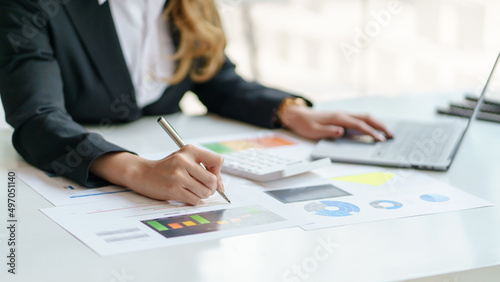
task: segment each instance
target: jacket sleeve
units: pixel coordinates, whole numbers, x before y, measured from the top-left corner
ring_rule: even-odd
[[[65,109],[64,88],[60,70],[51,45],[49,22],[35,21],[43,10],[37,5],[38,1],[24,1],[0,0],[0,91],[7,121],[14,129],[12,140],[15,148],[22,157],[29,163],[43,170],[55,173],[69,178],[88,187],[96,187],[107,183],[101,179],[89,174],[89,168],[93,160],[105,153],[125,150],[104,140],[99,134],[87,132],[82,126],[75,122]]]
[[[226,57],[225,61],[220,71],[211,79],[204,83],[197,83],[194,88],[193,92],[198,95],[200,100],[207,108],[211,112],[227,117],[235,119],[266,128],[275,128],[280,126],[276,116],[276,111],[278,106],[285,97],[299,97],[299,96],[272,88],[269,88],[255,82],[248,82],[242,79],[235,71],[235,65]],[[309,106],[313,105],[306,100]]]

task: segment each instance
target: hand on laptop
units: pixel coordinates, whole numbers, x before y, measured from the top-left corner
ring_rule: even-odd
[[[323,138],[338,138],[343,136],[346,129],[353,129],[358,130],[371,136],[378,141],[385,141],[393,137],[392,133],[379,121],[368,115],[352,114],[341,112],[323,112],[317,111],[309,107],[297,105],[289,105],[283,112],[280,118],[285,127],[306,138],[315,140]],[[379,131],[384,133],[383,135]]]

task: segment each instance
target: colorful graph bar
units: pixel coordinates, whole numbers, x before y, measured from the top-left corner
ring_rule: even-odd
[[[191,221],[186,221],[182,223],[187,226],[193,226],[197,224]]]
[[[177,223],[170,223],[172,224],[168,224],[171,228],[176,229],[184,228],[179,224]]]
[[[355,175],[346,176],[330,178],[332,180],[348,182],[377,186],[381,186],[383,185],[393,177],[396,175],[392,173],[380,172],[372,172],[374,173],[370,173]]]
[[[201,224],[206,224],[211,222],[207,220],[206,219],[199,215],[194,215],[190,216],[191,218]]]
[[[214,152],[221,154],[226,153],[234,152],[235,150],[228,147],[220,143],[216,142],[217,143],[211,143],[203,144],[203,146],[213,151]]]
[[[222,154],[253,148],[259,149],[286,146],[293,145],[297,143],[283,136],[277,135],[270,135],[254,138],[242,139],[208,143],[201,145],[217,153]]]
[[[285,219],[258,205],[249,206],[203,212],[197,214],[185,215],[180,215],[162,218],[151,219],[140,221],[166,238],[175,238],[175,237],[191,235],[235,229],[284,221]],[[249,209],[255,212],[256,213],[249,213]]]
[[[261,210],[258,209],[253,207],[254,206],[249,206],[251,207],[246,207],[246,210],[249,212],[253,214],[256,214],[261,213]]]
[[[147,224],[148,224],[154,228],[159,231],[164,231],[169,230],[169,229],[160,223],[156,221],[148,221]]]

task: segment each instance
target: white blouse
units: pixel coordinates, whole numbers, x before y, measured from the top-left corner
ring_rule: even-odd
[[[97,0],[100,5],[108,1],[110,6],[111,11],[123,54],[135,89],[137,103],[140,109],[158,100],[169,85],[164,80],[172,77],[174,70],[174,63],[170,58],[174,52],[174,46],[167,23],[163,16],[163,8],[165,4],[165,0]]]

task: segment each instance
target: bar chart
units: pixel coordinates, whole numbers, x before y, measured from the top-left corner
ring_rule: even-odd
[[[230,140],[218,142],[214,142],[201,144],[202,146],[215,152],[221,154],[234,152],[252,148],[258,149],[262,149],[293,145],[297,144],[296,142],[283,136],[275,134],[252,138],[240,139],[234,140]]]
[[[204,233],[218,231],[243,228],[285,221],[285,219],[278,215],[258,205],[249,206],[211,211],[194,214],[174,216],[140,221],[165,237],[170,238]]]

